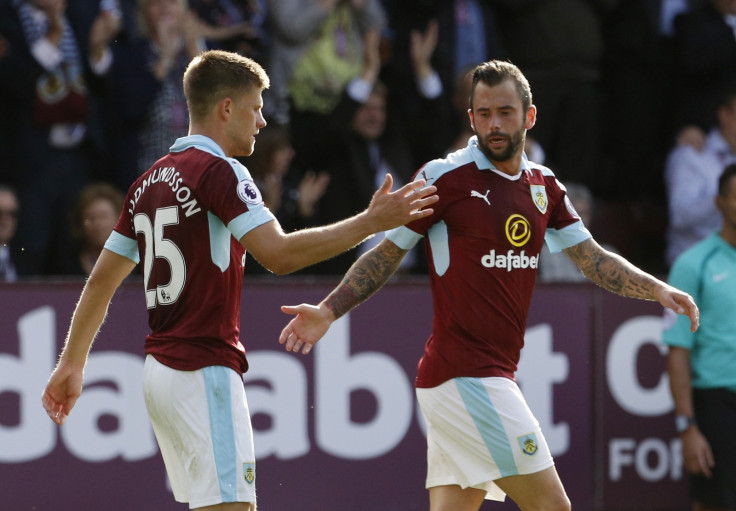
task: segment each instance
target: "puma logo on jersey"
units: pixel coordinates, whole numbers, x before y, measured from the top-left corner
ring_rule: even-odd
[[[488,198],[488,193],[489,195],[490,190],[486,190],[486,191],[484,195],[479,192],[475,190],[471,190],[470,196],[479,198],[483,200],[490,206],[491,204]]]

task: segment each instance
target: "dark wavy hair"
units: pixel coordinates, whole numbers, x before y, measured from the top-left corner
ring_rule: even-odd
[[[492,60],[476,66],[472,73],[472,84],[469,101],[471,111],[473,107],[473,99],[476,86],[480,82],[492,87],[498,85],[507,80],[513,81],[522,103],[523,111],[526,112],[532,104],[532,95],[529,83],[527,79],[518,67],[508,61]]]

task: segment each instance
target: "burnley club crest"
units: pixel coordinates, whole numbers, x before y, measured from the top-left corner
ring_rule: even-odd
[[[548,204],[548,200],[546,192],[546,189],[544,185],[530,185],[530,189],[533,202],[537,208],[542,214],[546,213]]]

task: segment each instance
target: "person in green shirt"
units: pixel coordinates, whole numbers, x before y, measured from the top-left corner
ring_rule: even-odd
[[[736,163],[726,167],[719,179],[716,206],[723,218],[722,228],[682,253],[675,261],[669,276],[669,283],[690,294],[700,307],[700,328],[695,332],[691,332],[689,323],[667,312],[663,340],[669,347],[667,366],[676,415],[676,429],[682,441],[683,464],[690,474],[690,488],[694,511],[724,511],[736,509],[736,427],[736,304],[736,181]]]

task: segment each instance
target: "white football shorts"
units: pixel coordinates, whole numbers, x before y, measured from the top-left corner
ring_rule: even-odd
[[[149,354],[145,359],[143,389],[148,412],[166,468],[174,497],[178,502],[189,503],[190,509],[230,502],[256,502],[253,435],[243,381],[235,371],[223,366],[213,366],[194,371],[178,371],[162,364]]]
[[[503,501],[507,495],[493,482],[503,477],[535,473],[553,466],[554,462],[538,422],[531,412],[516,383],[506,378],[498,377],[478,378],[462,377],[449,380],[434,388],[416,388],[419,404],[427,424],[428,462],[426,488],[447,485],[458,485],[462,488],[472,487],[487,491],[485,499]]]

